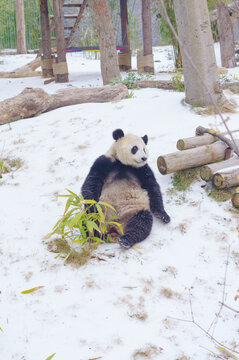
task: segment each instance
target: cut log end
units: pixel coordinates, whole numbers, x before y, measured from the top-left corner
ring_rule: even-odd
[[[157,164],[159,171],[162,175],[166,175],[167,173],[167,167],[165,159],[161,156],[159,158],[158,156]]]
[[[239,193],[234,193],[232,196],[232,203],[234,207],[239,208]]]
[[[185,150],[185,144],[183,139],[179,139],[177,142],[176,146],[178,150],[183,151],[181,150]]]
[[[201,168],[200,172],[200,176],[202,180],[206,181],[210,181],[212,178],[213,173],[212,173],[211,169],[207,166],[205,166]]]
[[[213,177],[213,181],[212,179],[213,184],[217,189],[221,189],[225,188],[225,183],[224,185],[223,176],[222,178],[221,174],[215,174]]]

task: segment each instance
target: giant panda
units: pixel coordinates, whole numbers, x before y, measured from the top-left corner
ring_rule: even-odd
[[[88,175],[83,183],[81,191],[84,199],[108,202],[115,208],[119,219],[117,221],[121,223],[124,231],[123,236],[116,227],[108,228],[108,233],[117,238],[117,240],[122,247],[128,249],[138,242],[140,242],[147,238],[151,231],[153,220],[152,214],[167,224],[171,219],[164,209],[162,197],[159,186],[151,169],[147,163],[148,155],[148,151],[146,146],[148,142],[148,136],[139,137],[132,134],[126,134],[120,129],[116,129],[113,133],[113,138],[115,141],[105,155],[98,157],[93,164]],[[108,211],[106,216],[116,215]]]

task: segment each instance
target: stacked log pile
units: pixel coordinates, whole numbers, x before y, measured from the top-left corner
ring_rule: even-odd
[[[164,175],[179,171],[201,166],[200,173],[201,179],[208,182],[211,181],[213,186],[217,189],[227,189],[235,186],[239,186],[239,159],[238,154],[239,140],[232,141],[223,135],[211,130],[200,127],[196,128],[196,136],[178,140],[177,145],[176,144],[178,151],[158,157],[157,163],[160,173]],[[234,206],[239,208],[239,187],[238,190],[232,197],[232,202]]]

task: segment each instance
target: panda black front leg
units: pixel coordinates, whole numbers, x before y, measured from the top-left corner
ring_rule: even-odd
[[[118,241],[121,246],[126,249],[128,249],[134,245],[135,243],[140,242],[147,238],[151,231],[153,222],[153,218],[151,212],[149,211],[142,210],[136,214],[131,218],[126,226],[125,230],[124,235],[119,238]]]

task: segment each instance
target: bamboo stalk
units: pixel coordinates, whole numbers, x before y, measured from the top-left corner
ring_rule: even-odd
[[[233,158],[231,159],[207,165],[201,168],[200,172],[200,176],[202,180],[206,181],[210,181],[212,178],[214,173],[218,172],[220,170],[234,166],[239,166],[239,159],[237,158]]]
[[[176,152],[162,156],[159,156],[157,162],[160,173],[164,175],[175,172],[181,170],[190,168],[204,165],[219,160],[224,160],[225,152],[227,148],[226,144],[220,141],[213,144],[206,145],[191,149]]]
[[[229,187],[238,186],[239,184],[239,168],[235,169],[237,170],[234,169],[230,171],[226,172],[215,173],[213,176],[212,181],[214,186],[218,189],[231,188]]]

